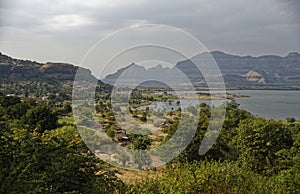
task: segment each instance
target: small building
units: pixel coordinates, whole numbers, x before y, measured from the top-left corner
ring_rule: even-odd
[[[115,137],[117,141],[129,141],[130,139],[126,134],[122,133],[115,133]]]

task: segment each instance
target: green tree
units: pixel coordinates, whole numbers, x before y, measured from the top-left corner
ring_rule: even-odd
[[[111,130],[112,127],[111,127],[106,131],[107,134],[110,138],[114,138],[115,134],[115,132],[112,128]]]
[[[29,110],[28,110],[26,114],[24,119],[24,123],[28,125],[30,129],[34,129],[38,131],[39,132],[43,132],[46,130],[51,130],[56,128],[57,126],[57,121],[58,119],[56,115],[52,113],[52,112],[49,106],[45,104],[41,104]]]
[[[151,162],[152,162],[150,157],[145,151],[151,144],[151,140],[146,136],[140,136],[134,141],[133,146],[134,150],[136,150],[134,153],[133,157],[134,159],[134,164],[135,162],[138,166],[138,169],[142,169],[143,166],[147,166],[151,164]]]
[[[239,149],[240,153],[240,158],[245,166],[249,167],[253,170],[257,172],[273,172],[278,173],[278,167],[276,165],[278,158],[275,154],[284,149],[289,149],[293,146],[293,141],[291,133],[287,127],[282,122],[278,121],[271,120],[267,120],[260,118],[254,118],[252,119],[248,119],[241,122],[239,127],[237,130],[238,133],[237,138],[237,145]]]
[[[140,121],[145,122],[147,122],[147,113],[143,111],[142,114],[141,118],[140,116]]]
[[[151,144],[151,139],[150,139],[146,136],[139,136],[133,143],[133,148],[136,150],[146,150]]]
[[[0,178],[1,182],[0,189],[0,193],[89,193],[113,193],[115,188],[122,185],[120,181],[114,176],[113,172],[108,170],[105,164],[95,158],[93,154],[89,153],[87,148],[74,128],[66,125],[65,127],[49,131],[42,134],[35,132],[31,132],[25,129],[13,129],[12,134],[6,134],[6,144],[7,156],[10,162],[0,164],[1,173]],[[2,151],[1,156],[2,159]]]
[[[15,105],[21,102],[19,97],[11,96],[0,96],[0,106],[4,107],[6,108],[10,106]]]
[[[286,121],[290,123],[294,123],[296,120],[296,119],[292,117],[288,117],[287,116]]]

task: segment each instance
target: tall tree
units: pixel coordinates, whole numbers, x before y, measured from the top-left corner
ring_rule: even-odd
[[[257,172],[272,172],[279,173],[276,166],[277,158],[276,153],[284,149],[288,149],[292,147],[293,141],[291,133],[287,127],[280,121],[271,120],[267,120],[260,118],[255,118],[251,119],[248,119],[241,122],[239,127],[237,130],[237,146],[239,147],[241,159],[243,162],[243,164],[249,167],[253,170]]]
[[[57,126],[57,120],[58,120],[57,116],[53,113],[49,106],[45,104],[41,104],[33,108],[28,110],[25,116],[25,124],[29,125],[29,128],[37,130],[37,132],[43,132],[46,130],[51,130],[56,128]]]

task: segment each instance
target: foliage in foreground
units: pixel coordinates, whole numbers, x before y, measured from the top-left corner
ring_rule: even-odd
[[[95,158],[88,150],[72,125],[68,124],[58,125],[57,120],[59,110],[55,112],[55,107],[48,104],[38,103],[30,99],[21,100],[15,97],[0,96],[0,189],[0,193],[300,193],[300,124],[291,118],[286,121],[276,121],[253,117],[250,113],[239,109],[237,104],[233,102],[228,105],[226,117],[221,134],[211,150],[204,156],[198,156],[198,149],[208,123],[210,107],[202,105],[197,133],[186,150],[163,170],[163,176],[159,176],[138,182],[134,185],[122,183],[116,176],[116,172],[110,167]],[[171,136],[176,130],[178,122],[174,121],[165,131]],[[150,142],[142,140],[136,142],[134,146],[145,149]]]
[[[19,98],[2,96],[0,100],[0,144],[1,148],[0,153],[0,193],[111,193],[119,186],[123,184],[115,177],[115,172],[111,170],[102,162],[96,159],[94,155],[90,153],[73,126],[64,126],[57,128],[57,118],[53,111],[53,107],[43,103],[36,103],[31,100],[20,101]],[[24,114],[15,114],[16,112],[22,113]]]
[[[145,180],[140,182],[129,189],[128,193],[204,193],[277,193],[298,193],[300,184],[299,170],[295,172],[282,172],[281,174],[270,177],[264,176],[247,169],[240,167],[237,163],[226,161],[227,162],[207,161],[198,161],[200,162],[186,163],[174,163],[165,170],[165,176],[162,178],[157,177],[157,178]],[[288,173],[288,176],[285,176],[284,173]],[[295,180],[295,184],[291,182]]]

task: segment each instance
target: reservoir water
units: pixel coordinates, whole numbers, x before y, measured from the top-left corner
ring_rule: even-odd
[[[228,93],[233,93],[239,95],[245,95],[250,97],[244,98],[236,98],[235,100],[240,104],[240,108],[248,111],[255,115],[266,118],[281,119],[285,119],[288,117],[293,117],[300,121],[300,91],[273,90],[227,90]],[[171,103],[167,102],[163,103],[161,102],[150,105],[150,109],[151,108],[157,109],[158,108],[170,110],[171,108],[176,109],[181,106],[176,105],[176,101]],[[196,100],[181,100],[181,105],[184,107],[197,104]],[[176,94],[181,94],[195,92],[193,91],[177,91]],[[209,104],[212,104],[207,100],[199,100],[200,104],[202,102]]]
[[[236,100],[240,105],[241,108],[246,110],[252,113],[252,114],[267,118],[280,119],[284,119],[288,117],[293,117],[300,121],[300,91],[294,91],[272,90],[233,90],[227,92],[231,93],[250,96],[249,98],[236,98]]]

